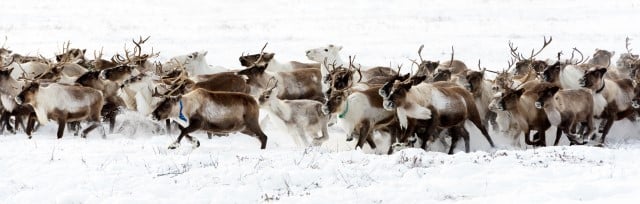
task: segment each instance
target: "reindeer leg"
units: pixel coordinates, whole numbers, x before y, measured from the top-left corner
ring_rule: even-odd
[[[600,142],[602,146],[605,142],[606,137],[610,130],[612,126],[615,119],[612,117],[608,117],[605,125],[603,129],[602,135],[600,139]]]
[[[266,147],[267,142],[268,138],[261,128],[258,118],[258,114],[256,113],[255,115],[251,115],[249,114],[245,115],[244,119],[245,119],[246,130],[252,132],[254,136],[257,136],[261,144],[261,149],[265,149]]]
[[[535,143],[531,140],[530,133],[530,129],[529,131],[528,129],[524,131],[524,137],[526,145],[534,145],[537,143]]]
[[[25,130],[26,134],[27,134],[29,139],[33,138],[32,137],[32,132],[34,128],[36,120],[36,116],[35,113],[30,113],[28,117],[28,121],[27,126]]]
[[[89,126],[82,131],[81,136],[83,138],[87,138],[88,133],[89,133],[95,129],[96,128],[100,126],[100,123],[95,121],[91,121]],[[105,137],[104,135],[103,138]]]
[[[180,131],[180,133],[178,137],[168,148],[169,149],[175,149],[180,146],[180,143],[183,137],[188,136],[186,137],[190,138],[189,134],[201,128],[202,124],[202,123],[200,120],[196,119],[191,119],[191,121],[187,127],[179,127]],[[189,139],[192,141],[194,140]]]
[[[185,135],[190,142],[191,140],[192,146],[194,149],[200,147],[201,144],[199,140],[195,137],[188,134],[186,135]]]
[[[495,145],[486,128],[482,123],[480,117],[476,114],[472,114],[469,116],[469,120],[478,128],[489,143],[492,148],[495,148]]]
[[[305,147],[307,147],[309,146],[309,142],[307,136],[303,127],[296,127],[297,133],[299,138],[302,142]]]
[[[461,134],[460,130],[459,129],[455,127],[450,127],[452,128],[449,128],[450,135],[452,139],[452,141],[449,150],[448,154],[451,155],[454,153],[454,150],[456,146],[458,141],[459,141]]]
[[[66,120],[64,119],[60,119],[58,122],[57,139],[61,139],[64,133],[64,132],[66,125]]]
[[[362,123],[359,129],[359,137],[356,145],[356,149],[358,147],[363,148],[364,142],[366,141],[373,150],[374,148],[375,150],[376,146],[371,137],[371,135],[369,130],[370,124],[367,122],[363,122],[365,123]]]
[[[166,131],[167,129],[167,134],[170,134],[172,132],[171,123],[170,119],[166,119],[165,121]]]
[[[562,128],[558,127],[557,128],[556,133],[556,137],[554,142],[554,146],[557,146],[559,143],[559,141],[562,135]]]

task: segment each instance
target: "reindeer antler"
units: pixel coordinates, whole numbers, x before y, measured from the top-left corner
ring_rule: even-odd
[[[518,61],[523,59],[522,55],[517,52],[518,47],[513,48],[515,47],[514,46],[513,42],[509,41],[508,40],[509,49],[510,47],[510,52],[511,56],[517,60],[518,60]]]
[[[449,65],[450,69],[453,63],[454,57],[454,48],[455,47],[451,46],[452,54],[451,52],[451,57]]]
[[[421,53],[424,47],[424,44],[423,44],[419,47],[418,51],[418,55],[421,61],[424,61],[422,56]]]
[[[354,55],[353,57],[349,56],[349,69],[353,69],[352,68],[359,74],[360,78],[359,77],[358,83],[360,83],[362,79],[362,74],[360,68],[361,67],[356,67],[354,61],[356,56]]]
[[[574,52],[578,52],[578,55],[579,53],[581,58],[580,60],[576,62],[576,64],[580,64],[588,60],[589,58],[588,56],[585,60],[583,53],[580,51],[575,47],[574,47],[572,52],[570,61],[573,61],[574,53]],[[610,59],[609,60],[610,62]]]
[[[633,50],[629,48],[630,44],[630,40],[632,40],[627,36],[625,40],[625,45],[626,43],[625,47],[627,51],[627,53],[631,54],[631,50]]]
[[[542,45],[541,49],[536,52],[535,53],[535,49],[532,49],[530,58],[529,59],[531,60],[536,56],[541,53],[541,51],[545,48],[550,44],[552,40],[552,36],[551,35],[548,41],[547,40],[546,35],[543,40],[544,40],[543,47]]]
[[[252,66],[254,66],[258,64],[262,59],[264,55],[264,49],[267,47],[268,43],[267,41],[262,48],[260,52],[260,54],[258,58],[253,64]]]

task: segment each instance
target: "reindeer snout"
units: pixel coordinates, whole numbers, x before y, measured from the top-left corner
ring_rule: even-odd
[[[632,99],[632,106],[635,110],[636,109],[640,108],[640,101],[639,103],[638,99],[634,99],[633,101]]]
[[[383,103],[384,108],[387,110],[392,111],[394,108],[395,110],[395,104],[391,101],[386,101],[386,99]]]
[[[582,79],[579,79],[579,85],[583,87],[586,86],[586,82],[585,82],[584,78],[580,78]]]
[[[106,80],[107,79],[106,72],[105,71],[101,71],[99,74],[99,78],[102,80]]]
[[[322,112],[326,115],[330,114],[330,111],[328,107],[327,106],[323,106],[322,108]]]
[[[22,98],[18,97],[17,98],[16,96],[15,101],[18,105],[22,105],[23,101]]]

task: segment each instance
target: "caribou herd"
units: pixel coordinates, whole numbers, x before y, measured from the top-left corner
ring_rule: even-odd
[[[502,134],[512,139],[512,145],[521,146],[521,134],[526,145],[546,146],[545,132],[552,127],[556,128],[555,146],[564,134],[572,145],[604,145],[614,122],[625,119],[635,121],[640,104],[640,88],[637,83],[640,58],[630,50],[630,39],[626,39],[626,52],[613,64],[614,52],[597,49],[590,59],[575,47],[570,55],[560,52],[552,58],[542,59],[537,56],[553,41],[545,37],[541,48],[523,54],[509,41],[510,56],[506,67],[486,69],[478,62],[477,69],[468,67],[465,62],[455,59],[453,47],[450,58],[443,62],[426,60],[422,56],[423,45],[418,48],[418,59],[411,60],[412,68],[403,72],[400,67],[368,66],[357,63],[355,55],[343,58],[340,52],[343,46],[331,45],[308,50],[304,53],[313,64],[277,59],[275,53],[264,52],[266,44],[259,53],[239,56],[241,69],[229,69],[209,65],[206,60],[207,51],[199,51],[171,58],[165,62],[151,62],[160,54],[152,50],[146,54],[143,47],[150,37],[131,40],[133,52],[125,48],[123,53],[104,60],[102,50],[93,52],[94,59],[87,59],[86,49],[70,48],[68,41],[54,59],[14,53],[3,45],[0,49],[0,130],[3,134],[24,131],[29,138],[38,127],[54,120],[58,125],[57,138],[62,138],[66,128],[84,137],[97,127],[104,138],[108,133],[103,123],[108,124],[108,131],[113,132],[117,116],[125,109],[164,123],[160,128],[170,133],[172,128],[178,127],[180,133],[169,149],[177,148],[184,136],[191,142],[194,148],[200,146],[198,139],[190,134],[197,131],[207,132],[210,136],[239,132],[258,138],[261,150],[267,147],[267,137],[262,128],[268,120],[260,121],[260,109],[275,121],[280,121],[301,145],[320,145],[329,138],[328,126],[336,125],[343,129],[348,142],[356,138],[356,148],[366,145],[376,148],[372,135],[377,132],[390,140],[388,154],[405,147],[426,148],[437,140],[450,147],[448,153],[452,154],[457,143],[462,137],[466,152],[470,151],[470,139],[476,136],[469,133],[468,126],[477,129],[491,147],[496,147],[489,131]],[[496,74],[493,79],[488,78],[489,72]]]

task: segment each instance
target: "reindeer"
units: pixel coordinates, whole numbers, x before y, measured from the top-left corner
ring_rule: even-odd
[[[28,106],[24,105],[19,105],[15,102],[14,98],[18,95],[24,86],[24,81],[19,81],[11,77],[12,70],[10,69],[8,70],[0,70],[0,104],[2,107],[2,114],[0,118],[0,130],[4,131],[5,128],[14,133],[17,131],[18,127],[22,127],[25,131],[30,132],[25,127],[24,123],[24,119],[33,113],[33,109]],[[14,125],[15,129],[12,128],[9,123],[10,116],[15,116]]]
[[[96,70],[101,70],[118,66],[119,64],[116,59],[117,56],[115,54],[110,60],[106,60],[102,59],[103,54],[103,50],[102,47],[100,51],[97,55],[95,49],[94,51],[94,60],[88,64],[92,65],[93,69]]]
[[[266,44],[260,52],[260,54],[243,55],[238,58],[242,66],[247,67],[257,64],[262,65],[266,65],[268,71],[276,72],[291,71],[297,69],[314,68],[321,69],[320,63],[303,63],[295,61],[283,62],[278,61],[274,57],[276,53],[265,53],[264,51]]]
[[[340,56],[339,52],[342,48],[342,46],[338,46],[330,44],[330,45],[323,47],[312,49],[306,51],[306,55],[308,59],[322,64],[320,70],[322,79],[328,79],[331,71],[330,66],[335,68],[338,67],[343,67],[347,65]],[[389,67],[375,66],[377,67],[366,68],[362,70],[360,75],[353,80],[358,81],[362,81],[366,82],[372,80],[376,78],[381,77],[389,79],[396,75],[395,71]],[[322,83],[322,92],[325,93],[331,89],[328,83]],[[359,69],[363,66],[358,64],[353,64],[349,66],[359,67]]]
[[[84,121],[91,123],[91,125],[83,130],[81,137],[86,139],[86,135],[95,128],[100,127],[100,114],[103,104],[103,100],[101,92],[92,88],[79,86],[58,84],[56,83],[45,85],[37,82],[33,82],[25,86],[26,88],[19,93],[15,99],[17,105],[27,104],[33,108],[37,117],[38,122],[43,125],[47,124],[50,119],[58,122],[57,139],[62,138],[65,126],[67,122]],[[29,139],[31,139],[31,133],[27,131]],[[106,137],[104,129],[103,130],[103,138]]]
[[[131,39],[135,46],[131,56],[129,50],[125,47],[124,52],[125,50],[125,58],[118,54],[115,55],[112,59],[119,64],[123,65],[127,64],[128,65],[135,65],[139,72],[151,71],[156,68],[154,64],[148,61],[149,58],[157,57],[160,53],[154,53],[152,47],[151,54],[142,54],[142,45],[151,37],[149,36],[143,40],[141,36],[138,41]]]
[[[608,69],[603,67],[598,68],[593,68],[585,72],[584,76],[580,80],[580,85],[585,88],[591,89],[594,93],[594,114],[603,119],[598,130],[602,135],[599,142],[603,145],[606,137],[614,121],[623,119],[631,115],[634,111],[631,105],[632,100],[635,96],[633,81],[630,79],[620,79],[616,80],[608,79],[604,77]]]
[[[168,96],[163,99],[160,104],[152,113],[153,119],[158,120],[171,119],[179,123],[181,132],[175,142],[170,145],[168,149],[174,149],[179,147],[181,139],[186,136],[194,144],[194,148],[200,146],[200,142],[196,138],[189,135],[189,133],[199,130],[218,133],[228,133],[242,131],[253,136],[257,136],[261,144],[261,149],[266,149],[267,137],[263,132],[259,125],[259,106],[254,98],[249,95],[241,93],[219,92],[212,92],[201,89],[197,89],[184,95],[172,97]]]
[[[625,41],[626,42],[626,46],[625,47],[627,52],[625,53],[621,53],[619,58],[616,63],[617,68],[621,74],[627,74],[630,78],[634,79],[637,72],[638,67],[634,66],[640,59],[639,55],[635,54],[632,53],[632,49],[629,48],[631,39],[628,36]]]
[[[309,145],[307,138],[307,132],[313,136],[313,145],[320,145],[329,138],[327,127],[329,116],[322,111],[323,104],[317,101],[305,99],[289,100],[282,100],[277,98],[277,91],[272,91],[277,88],[278,81],[273,78],[268,84],[266,89],[260,96],[258,100],[261,107],[280,119],[285,123],[289,132],[296,132],[298,136],[296,140],[301,139],[305,146]],[[321,135],[317,134],[321,131]]]
[[[465,142],[465,151],[470,152],[469,141],[469,135],[464,126],[464,121],[469,120],[478,128],[493,148],[495,146],[485,127],[482,124],[479,114],[473,102],[473,96],[463,88],[453,83],[448,82],[422,83],[415,83],[410,80],[402,82],[395,81],[390,81],[381,87],[378,93],[384,98],[383,106],[386,110],[395,111],[402,128],[406,128],[408,124],[408,117],[426,120],[433,119],[438,128],[445,129],[449,129],[452,137],[452,142],[449,153],[452,154],[458,137],[462,137]]]
[[[70,41],[67,41],[67,42],[63,44],[62,51],[62,53],[56,55],[56,61],[59,62],[66,62],[78,64],[83,66],[86,67],[88,62],[85,57],[86,49],[82,49],[74,48],[70,49],[69,47],[70,45]]]
[[[556,126],[557,130],[554,145],[558,145],[559,140],[563,132],[569,139],[572,144],[585,144],[585,142],[579,142],[578,138],[584,139],[585,135],[589,136],[594,133],[593,114],[593,109],[594,103],[591,90],[582,88],[578,89],[561,90],[559,86],[546,82],[542,82],[534,91],[539,96],[534,105],[538,109],[543,109],[551,125]],[[581,126],[581,131],[574,132],[579,123]]]
[[[184,65],[184,69],[189,73],[189,76],[192,76],[208,74],[214,74],[224,72],[228,72],[229,70],[221,67],[208,65],[206,59],[207,51],[199,51],[197,52],[193,52],[189,54],[184,55],[176,56],[172,58],[167,62],[163,64],[163,67],[160,71],[163,73],[176,69]]]
[[[103,108],[101,108],[102,114],[109,123],[109,131],[113,132],[115,125],[115,120],[117,115],[119,111],[119,107],[126,106],[122,98],[118,96],[118,90],[119,86],[117,81],[123,81],[126,77],[131,75],[134,71],[130,67],[126,66],[111,68],[112,69],[117,69],[128,70],[131,72],[128,74],[120,75],[116,78],[114,78],[116,81],[109,80],[104,77],[108,76],[104,73],[111,71],[109,70],[97,71],[90,71],[84,74],[76,79],[75,83],[86,87],[90,87],[100,91],[104,99]],[[112,77],[110,74],[109,77]]]
[[[539,55],[552,41],[553,38],[551,36],[548,40],[544,36],[542,47],[537,51],[534,49],[531,50],[531,55],[527,58],[522,54],[517,52],[518,47],[514,47],[514,45],[510,40],[509,43],[510,53],[512,58],[516,60],[515,67],[513,74],[516,76],[520,76],[525,75],[532,70],[536,73],[542,72],[547,65],[546,61],[535,60],[535,57]]]
[[[266,66],[258,64],[237,72],[238,75],[244,75],[248,77],[247,83],[251,86],[251,95],[257,97],[259,96],[266,87],[269,79],[274,78],[282,83],[277,88],[278,92],[277,97],[281,99],[286,99],[290,100],[299,99],[308,99],[320,101],[324,101],[324,96],[321,90],[321,73],[319,69],[301,69],[288,72],[280,72],[274,73],[266,70]]]
[[[526,145],[546,146],[545,131],[550,127],[550,123],[544,111],[539,109],[535,109],[535,102],[538,96],[534,91],[540,82],[535,80],[526,82],[522,84],[514,89],[510,87],[503,87],[502,90],[497,92],[489,105],[489,109],[497,113],[497,122],[501,130],[509,134],[514,140],[514,145],[519,146],[518,138],[523,131]],[[532,129],[538,132],[534,135],[535,141],[530,138],[530,133]]]

